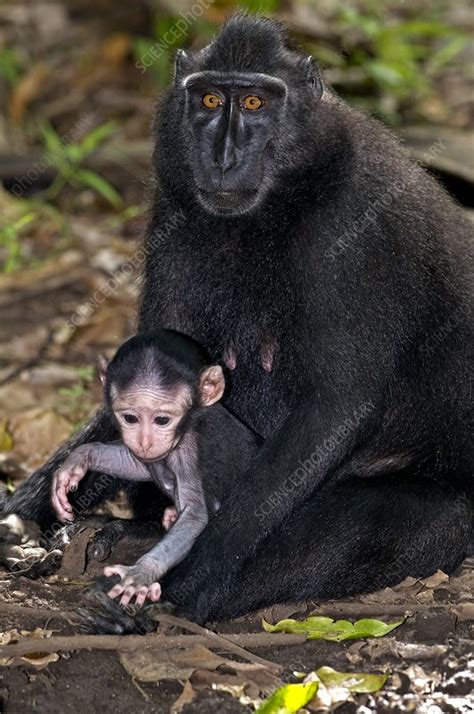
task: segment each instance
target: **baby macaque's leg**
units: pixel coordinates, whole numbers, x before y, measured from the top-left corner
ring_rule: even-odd
[[[160,598],[161,592],[159,581],[165,573],[182,560],[189,552],[197,537],[201,533],[208,521],[208,517],[205,502],[196,499],[190,506],[186,506],[180,513],[175,526],[148,552],[140,558],[134,566],[113,565],[104,568],[104,576],[120,575],[122,581],[112,587],[108,594],[112,598],[120,596],[120,604],[127,605],[134,596],[138,605],[142,605],[147,598],[155,601]]]
[[[177,509],[173,506],[166,508],[163,515],[162,522],[162,526],[167,532],[176,521],[178,517]]]

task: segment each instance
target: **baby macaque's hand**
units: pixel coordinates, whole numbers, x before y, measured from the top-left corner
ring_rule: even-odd
[[[146,599],[156,602],[161,598],[161,587],[155,576],[156,569],[153,562],[142,560],[131,566],[118,565],[108,566],[104,568],[104,576],[119,575],[121,578],[121,582],[116,584],[107,594],[113,599],[121,595],[120,604],[126,606],[135,595],[135,604],[139,606],[143,605]]]
[[[75,449],[66,459],[62,465],[55,473],[53,477],[52,490],[52,505],[59,519],[63,521],[70,521],[74,520],[74,513],[67,495],[70,491],[75,491],[79,483],[86,474],[89,469],[89,458],[88,454],[80,449]]]
[[[164,512],[162,520],[162,525],[165,530],[168,531],[178,518],[177,508],[173,507],[167,507]]]

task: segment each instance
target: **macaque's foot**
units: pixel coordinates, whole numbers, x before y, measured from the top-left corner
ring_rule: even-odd
[[[166,508],[162,519],[162,525],[165,530],[168,531],[178,518],[178,513],[176,508],[172,506]]]
[[[110,598],[107,594],[113,584],[119,580],[118,576],[106,577],[102,576],[97,578],[93,586],[86,589],[82,599],[85,606],[78,609],[78,613],[82,620],[81,629],[86,632],[106,634],[145,634],[156,629],[156,622],[147,615],[151,606],[138,608],[134,605],[129,605],[124,608],[117,601]]]
[[[0,519],[0,563],[11,572],[34,578],[49,575],[56,572],[61,562],[65,541],[55,537],[45,545],[38,525],[32,521],[25,520],[14,514],[10,514]]]
[[[28,543],[32,544],[39,545],[40,535],[40,531],[39,527],[35,522],[22,519],[17,515],[13,513],[0,518],[0,540],[2,543],[15,544],[15,545]]]
[[[112,548],[120,542],[124,538],[142,541],[150,537],[156,539],[157,534],[160,533],[160,526],[159,522],[143,522],[127,519],[115,519],[105,524],[101,529],[94,537],[88,547],[87,554],[89,559],[102,562],[107,559],[110,555]]]
[[[119,601],[122,606],[128,605],[132,598],[135,598],[135,605],[139,607],[143,605],[147,599],[153,602],[157,602],[161,596],[161,587],[159,582],[157,582],[155,574],[156,568],[153,562],[148,562],[143,560],[132,566],[116,565],[104,567],[104,575],[108,576],[117,575],[122,579],[110,589],[107,594],[110,598],[114,599],[121,596]]]

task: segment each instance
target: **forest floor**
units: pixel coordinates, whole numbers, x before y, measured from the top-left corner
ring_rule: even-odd
[[[298,681],[293,672],[307,673],[325,665],[344,672],[388,673],[385,687],[375,694],[354,694],[337,709],[341,714],[374,712],[465,713],[473,711],[473,619],[474,560],[468,561],[450,578],[440,572],[423,581],[408,579],[398,587],[343,602],[309,603],[280,606],[227,623],[209,624],[210,629],[225,637],[239,635],[233,641],[243,645],[248,657],[233,654],[224,644],[188,631],[161,621],[156,633],[137,636],[90,636],[80,634],[78,607],[84,603],[83,589],[104,564],[86,562],[85,549],[92,527],[79,536],[58,574],[37,580],[5,573],[0,578],[0,632],[11,633],[10,642],[0,653],[2,668],[1,711],[10,714],[45,712],[49,714],[74,714],[79,710],[113,712],[137,711],[145,713],[190,712],[228,713],[254,711],[243,702],[264,696],[280,682]],[[407,615],[405,622],[386,637],[343,642],[309,641],[287,642],[289,635],[262,633],[261,617],[271,622],[292,616],[303,617],[309,613],[352,620],[370,617],[392,622]],[[29,653],[14,653],[19,633],[35,637]],[[253,662],[253,654],[282,667],[276,674],[269,666]],[[110,555],[110,561],[123,560],[124,553]],[[129,548],[129,559],[137,555]]]

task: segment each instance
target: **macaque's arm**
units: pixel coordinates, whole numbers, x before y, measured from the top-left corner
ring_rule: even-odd
[[[165,536],[149,551],[139,559],[135,565],[129,567],[121,565],[108,566],[103,570],[106,576],[117,574],[123,579],[107,593],[113,598],[121,595],[121,604],[125,605],[136,595],[136,604],[141,605],[147,598],[154,600],[159,598],[161,591],[159,581],[165,573],[177,564],[189,553],[196,539],[208,523],[208,514],[200,475],[197,462],[197,454],[194,442],[194,435],[188,434],[183,439],[180,445],[168,458],[168,466],[175,474],[176,479],[175,502],[179,514],[177,520]]]
[[[61,520],[73,520],[74,516],[73,510],[67,496],[68,492],[75,490],[80,482],[89,470],[95,470],[119,478],[136,481],[144,481],[151,480],[149,469],[133,455],[131,451],[121,442],[106,444],[94,442],[82,445],[72,451],[54,475],[52,486],[52,504],[56,513]]]

